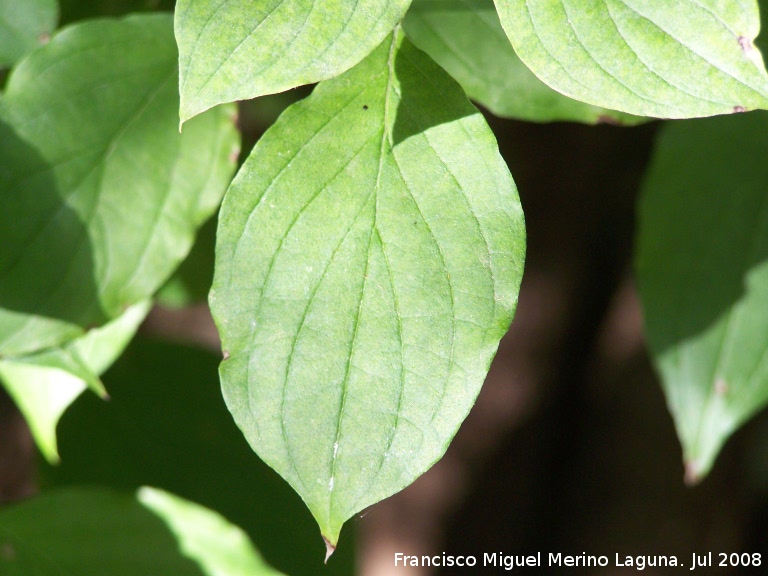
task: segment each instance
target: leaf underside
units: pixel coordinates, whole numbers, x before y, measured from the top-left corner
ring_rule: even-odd
[[[760,24],[757,2],[753,0],[586,0],[495,0],[502,24],[516,52],[527,66],[548,85],[569,96],[585,102],[642,116],[677,118],[715,115],[768,107],[768,79],[759,50],[753,46]]]
[[[24,60],[10,75],[0,108],[0,246],[0,356],[18,356],[61,344],[121,314],[127,307],[151,296],[188,252],[197,227],[215,210],[234,167],[237,138],[228,108],[214,111],[188,126],[183,135],[178,135],[177,57],[170,14],[133,17],[118,21],[92,21],[67,28]]]
[[[339,0],[332,2],[307,2],[303,0],[231,0],[223,2],[208,2],[197,0],[179,0],[176,7],[175,31],[179,48],[181,105],[180,114],[182,122],[217,104],[249,99],[334,77],[354,65],[379,44],[382,40],[404,16],[411,0]]]
[[[216,269],[210,303],[221,335],[226,359],[219,368],[226,403],[254,450],[298,491],[313,513],[326,540],[335,546],[342,523],[356,512],[405,487],[439,459],[475,400],[495,351],[513,316],[522,272],[525,246],[523,218],[514,183],[481,114],[469,102],[459,86],[397,31],[361,63],[338,78],[320,84],[309,98],[290,107],[261,139],[226,194],[219,220]]]
[[[683,447],[687,478],[692,483],[707,473],[724,442],[742,423],[768,403],[768,272],[768,164],[763,151],[768,150],[768,113],[756,112],[752,114],[676,123],[663,127],[644,188],[640,210],[637,273],[651,351],[660,372],[666,397]]]

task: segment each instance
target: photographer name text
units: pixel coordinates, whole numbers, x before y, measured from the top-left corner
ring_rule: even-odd
[[[566,567],[629,567],[641,571],[647,568],[670,567],[682,568],[692,571],[716,567],[741,567],[746,566],[757,567],[762,565],[761,553],[693,553],[689,556],[681,557],[673,555],[624,555],[616,553],[612,558],[606,555],[589,555],[585,553],[578,555],[570,555],[559,553],[538,553],[527,555],[511,555],[501,552],[485,553],[481,556],[469,555],[453,555],[444,553],[436,555],[408,555],[398,552],[394,556],[394,567],[435,567],[500,568],[510,571],[517,568]]]

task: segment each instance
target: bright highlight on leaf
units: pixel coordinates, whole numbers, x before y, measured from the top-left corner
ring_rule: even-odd
[[[768,107],[768,79],[760,53],[753,45],[760,23],[757,1],[748,0],[495,0],[502,24],[520,58],[543,81],[560,92],[585,102],[642,116],[677,118],[715,115]]]
[[[252,447],[296,489],[308,505],[330,545],[335,545],[343,522],[357,512],[405,487],[439,459],[472,405],[515,308],[524,261],[524,224],[516,189],[489,127],[455,82],[397,31],[355,68],[336,79],[321,83],[309,98],[290,107],[260,140],[228,191],[220,213],[216,270],[210,303],[221,334],[226,358],[220,369],[225,400]]]
[[[768,148],[768,113],[757,112],[745,115],[669,124],[663,129],[643,193],[641,205],[637,263],[638,282],[645,313],[649,343],[659,369],[667,399],[683,447],[688,481],[696,481],[708,472],[723,443],[742,423],[768,403],[768,193],[768,166],[764,153]]]
[[[35,576],[41,574],[77,574],[81,576],[102,576],[107,568],[110,576],[135,576],[139,574],[165,574],[179,576],[281,576],[264,562],[245,533],[215,512],[158,489],[143,486],[134,497],[99,489],[72,488],[50,492],[0,511],[0,573],[10,576]]]
[[[224,2],[213,2],[209,0],[179,0],[176,5],[175,28],[179,48],[181,105],[180,116],[182,122],[217,104],[253,98],[334,77],[354,65],[379,44],[382,40],[404,16],[411,0],[337,0],[333,2],[308,2],[304,0],[231,0]]]
[[[567,97],[549,87],[540,80],[523,64],[515,53],[500,23],[493,0],[414,0],[403,23],[404,30],[412,42],[427,53],[460,83],[469,96],[487,108],[497,116],[544,122],[566,120],[590,123],[605,122],[628,125],[640,123],[645,119],[587,104]]]
[[[215,210],[233,170],[237,139],[230,108],[218,109],[189,124],[183,135],[178,134],[177,56],[170,15],[132,17],[118,21],[90,21],[62,31],[13,70],[0,103],[0,259],[0,356],[18,356],[61,344],[121,314],[129,306],[152,295],[189,251],[197,227]]]

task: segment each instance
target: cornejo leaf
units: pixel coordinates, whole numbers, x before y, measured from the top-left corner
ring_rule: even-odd
[[[151,307],[151,302],[145,301],[133,306],[115,320],[72,341],[63,348],[53,348],[40,353],[9,359],[0,359],[0,382],[6,389],[24,415],[37,446],[48,461],[54,463],[59,461],[56,437],[56,426],[62,414],[73,401],[88,387],[104,398],[106,391],[98,376],[104,372],[127,346]]]
[[[0,67],[13,65],[25,55],[49,39],[56,26],[58,15],[58,5],[56,0],[0,0]]]
[[[382,40],[404,16],[411,0],[339,0],[332,2],[308,2],[304,0],[230,0],[226,2],[212,2],[208,0],[179,0],[176,6],[175,30],[179,48],[181,105],[180,116],[182,122],[217,104],[253,98],[334,77],[354,65],[379,44]]]
[[[606,122],[620,124],[637,124],[645,119],[594,106],[569,98],[550,88],[535,76],[518,58],[502,28],[492,0],[414,0],[403,23],[404,30],[415,45],[426,52],[461,84],[469,96],[498,116],[534,121],[548,121],[567,120],[591,123]]]
[[[178,135],[176,53],[170,15],[132,17],[118,21],[94,21],[67,28],[23,61],[12,73],[0,106],[0,182],[0,341],[0,355],[15,356],[58,345],[122,313],[129,306],[152,295],[189,251],[197,227],[215,210],[234,167],[237,139],[229,108],[216,110],[188,126],[183,135]]]
[[[695,481],[709,471],[720,448],[733,431],[768,402],[768,212],[768,164],[764,155],[768,147],[768,113],[758,113],[665,125],[645,185],[641,204],[637,276],[644,309],[650,347],[661,374],[664,388],[683,448],[688,481]]]
[[[61,416],[67,408],[87,387],[87,383],[82,379],[60,368],[47,367],[7,360],[0,360],[0,380],[25,418],[36,444],[43,455],[48,461],[54,463],[59,461],[56,437],[56,426]]]
[[[551,0],[495,0],[502,24],[520,58],[541,79],[556,90],[579,100],[641,116],[676,118],[721,114],[768,107],[768,79],[760,52],[752,45],[761,24],[755,0]]]
[[[266,565],[244,532],[214,512],[158,489],[142,487],[134,497],[99,489],[78,488],[54,491],[0,511],[0,572],[8,576],[23,576],[77,574],[83,576],[102,576],[106,570],[112,576],[135,576],[139,574],[171,574],[181,576],[279,576],[278,572]]]
[[[328,566],[322,567],[321,543],[317,537],[317,527],[298,495],[254,454],[235,425],[223,401],[217,370],[221,357],[205,350],[170,343],[138,335],[103,378],[111,399],[106,404],[90,393],[78,398],[62,417],[57,429],[61,462],[54,466],[40,466],[38,484],[48,487],[92,485],[132,490],[146,484],[160,486],[216,510],[246,531],[266,551],[270,564],[293,576],[319,576],[349,576],[354,574],[354,530],[344,530],[341,548]]]
[[[398,30],[359,65],[338,78],[320,84],[309,98],[288,108],[257,145],[226,194],[219,220],[216,270],[210,301],[227,357],[220,369],[225,400],[238,425],[259,455],[289,481],[309,506],[332,550],[344,521],[361,509],[405,487],[440,458],[475,399],[496,349],[512,318],[523,268],[525,227],[516,189],[483,116],[469,103],[460,87],[438,66],[409,43]]]
[[[209,576],[276,576],[280,574],[265,564],[245,532],[219,515],[203,507],[158,489],[143,487],[137,493],[138,502],[161,518],[176,537],[182,554],[197,563],[203,573]]]

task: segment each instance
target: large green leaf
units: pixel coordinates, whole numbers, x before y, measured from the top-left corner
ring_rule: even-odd
[[[714,115],[768,107],[768,79],[759,50],[752,45],[760,25],[757,1],[748,0],[495,0],[502,24],[520,58],[536,75],[553,88],[578,100],[643,116],[674,118]]]
[[[42,352],[16,358],[0,359],[0,381],[25,417],[34,439],[43,455],[51,462],[58,462],[59,458],[56,437],[56,427],[61,416],[71,403],[89,386],[101,396],[106,396],[106,392],[98,376],[105,371],[126,347],[149,310],[151,303],[147,301],[134,305],[115,320],[72,341],[62,348],[53,348]]]
[[[340,549],[326,567],[322,563],[323,544],[317,537],[317,527],[297,494],[255,455],[235,425],[223,401],[217,369],[221,356],[203,350],[149,339],[139,335],[103,377],[111,401],[105,403],[92,394],[83,394],[63,415],[57,431],[61,462],[54,466],[42,464],[39,471],[40,485],[46,488],[66,486],[97,485],[125,491],[134,490],[143,485],[157,485],[221,513],[249,533],[262,549],[269,563],[292,576],[349,576],[354,574],[354,530],[345,531]]]
[[[535,76],[518,58],[502,28],[492,0],[414,0],[403,23],[404,30],[415,45],[426,52],[461,84],[469,96],[499,116],[535,121],[569,120],[590,123],[607,122],[621,124],[636,124],[644,119],[587,104],[569,98],[550,88]]]
[[[245,533],[214,512],[158,489],[142,487],[134,497],[97,489],[68,489],[48,493],[0,511],[0,573],[9,576],[54,576],[76,574],[80,576],[136,576],[140,574],[158,574],[180,576],[280,576],[277,572],[264,563]]]
[[[338,0],[331,2],[308,2],[304,0],[228,0],[215,2],[211,0],[179,0],[176,9],[176,36],[179,48],[181,105],[180,116],[182,122],[215,105],[284,91],[294,87],[334,77],[363,59],[393,28],[404,16],[411,0]]]
[[[120,21],[95,21],[68,28],[22,62],[11,74],[0,108],[5,124],[0,124],[0,274],[0,355],[17,355],[56,345],[83,333],[85,329],[119,315],[128,306],[149,296],[162,284],[190,249],[196,228],[215,210],[234,167],[237,137],[231,121],[232,109],[218,109],[189,125],[182,136],[177,133],[177,55],[170,14],[127,18]]]
[[[290,107],[258,143],[225,196],[219,222],[216,271],[210,301],[222,338],[226,358],[220,369],[225,400],[252,447],[302,495],[332,547],[345,520],[359,510],[405,487],[440,458],[474,401],[516,305],[524,258],[524,224],[515,186],[483,117],[467,100],[461,88],[431,60],[404,39],[399,29],[360,64],[339,78],[320,84],[309,98]]]
[[[683,446],[688,480],[694,481],[708,472],[723,443],[743,422],[768,402],[768,161],[768,113],[756,112],[745,115],[670,124],[662,131],[645,186],[640,207],[637,271],[651,351],[660,371],[666,396]]]
[[[58,5],[56,0],[0,0],[0,67],[13,65],[25,55],[49,39],[56,25],[58,14]]]

